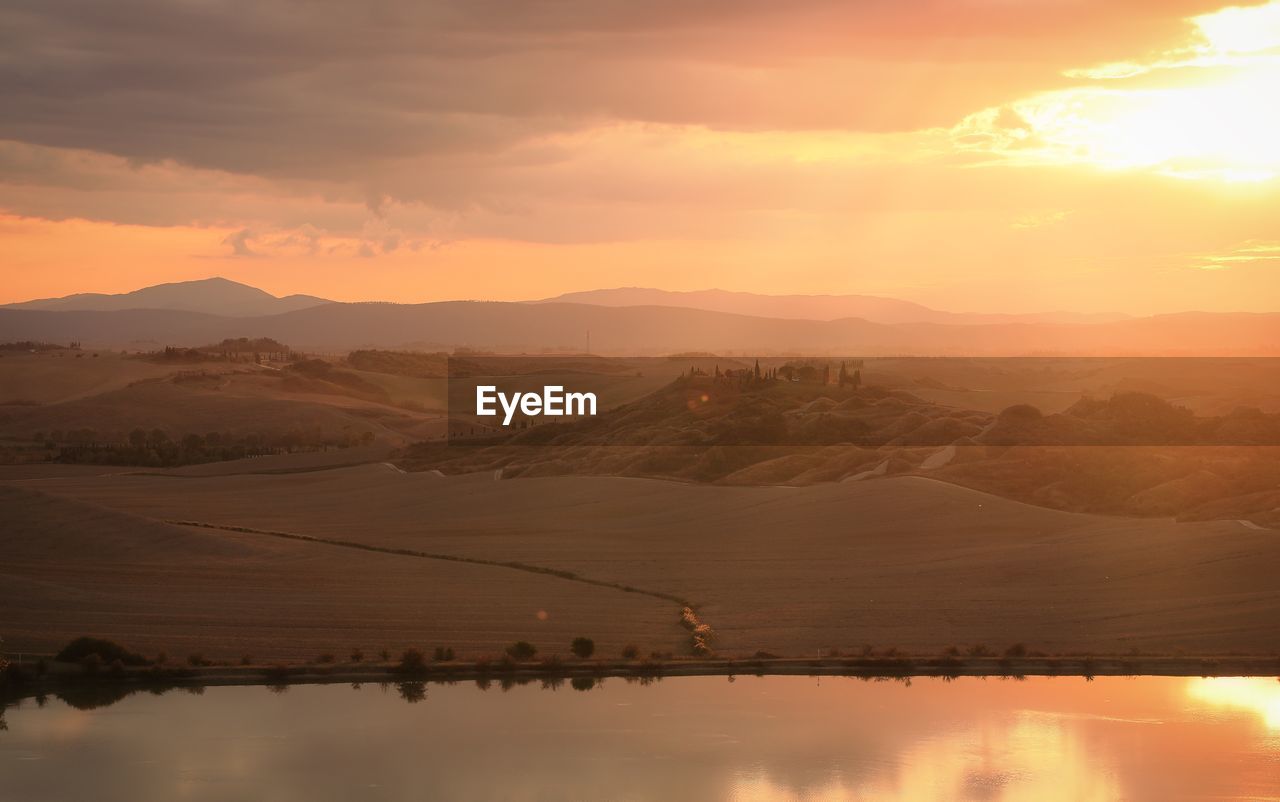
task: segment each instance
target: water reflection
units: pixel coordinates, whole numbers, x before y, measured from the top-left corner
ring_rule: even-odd
[[[1191,679],[1187,687],[1187,693],[1193,699],[1217,707],[1246,710],[1255,713],[1269,729],[1280,730],[1280,681],[1268,678],[1217,677]]]
[[[292,686],[283,695],[260,687],[209,688],[202,697],[182,692],[156,695],[84,689],[41,702],[30,698],[7,710],[8,731],[0,734],[0,799],[133,800],[139,798],[329,800],[511,799],[810,800],[1146,800],[1273,797],[1280,751],[1277,709],[1280,687],[1276,680],[1135,678],[992,680],[865,682],[850,678],[754,677],[669,678],[649,685],[580,677],[561,685],[502,683],[507,693],[485,693],[480,683]]]

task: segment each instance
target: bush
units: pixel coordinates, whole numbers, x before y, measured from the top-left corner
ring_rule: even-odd
[[[438,662],[444,662],[453,661],[455,658],[454,650],[450,647],[437,647],[434,652],[434,660]]]
[[[593,639],[584,637],[577,637],[572,641],[571,648],[572,653],[579,658],[584,660],[589,658],[594,654],[595,646]]]
[[[206,660],[204,656],[200,653],[194,653],[189,655],[187,660],[188,664],[194,667],[200,667],[212,665],[211,661]]]
[[[1027,647],[1021,643],[1015,643],[1005,650],[1005,657],[1018,658],[1025,657],[1027,654]]]
[[[141,655],[130,651],[118,644],[108,640],[86,637],[79,637],[69,643],[55,656],[55,660],[70,663],[83,662],[84,658],[92,654],[98,655],[101,661],[106,662],[118,659],[125,665],[139,666],[148,665],[148,660]]]
[[[513,660],[520,661],[528,661],[533,659],[537,652],[537,648],[527,641],[518,641],[511,646],[507,648],[506,652]]]
[[[315,662],[319,664],[333,664],[336,660],[335,654],[330,653],[323,653],[318,655]]]
[[[640,654],[640,649],[637,645],[629,644],[623,647],[621,654],[624,660],[635,660],[639,658]]]
[[[399,671],[410,673],[415,673],[424,671],[426,667],[426,661],[425,656],[421,651],[414,649],[410,649],[403,652],[399,665]]]
[[[364,654],[362,650],[358,649],[353,649],[349,656],[350,662],[355,663],[361,663],[364,658]]]
[[[542,660],[540,664],[541,671],[556,672],[562,670],[563,664],[558,655],[552,655]]]

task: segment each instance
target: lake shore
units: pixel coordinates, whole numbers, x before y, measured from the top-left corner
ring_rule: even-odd
[[[876,679],[987,677],[1014,679],[1035,676],[1053,677],[1142,676],[1191,677],[1233,676],[1246,677],[1280,677],[1280,657],[1273,655],[1233,656],[1181,656],[1115,655],[1105,656],[1002,657],[988,656],[936,657],[893,656],[798,658],[678,658],[659,660],[594,660],[492,664],[480,662],[436,662],[412,671],[394,663],[144,667],[87,671],[78,665],[44,661],[44,672],[37,670],[38,662],[29,656],[23,664],[12,666],[8,683],[0,683],[0,692],[28,696],[70,688],[100,687],[122,691],[173,687],[350,683],[372,683],[485,681],[516,684],[541,681],[618,678],[649,681],[670,677],[717,676],[842,676]]]

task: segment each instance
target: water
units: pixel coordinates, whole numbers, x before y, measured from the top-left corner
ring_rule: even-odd
[[[342,800],[1018,800],[1083,802],[1089,800],[1280,799],[1280,683],[1273,679],[1062,678],[871,681],[837,677],[670,678],[644,686],[613,678],[590,690],[530,686],[477,688],[476,684],[255,687],[215,687],[196,693],[136,694],[105,707],[82,710],[55,697],[8,707],[0,737],[0,801],[9,802],[148,800]]]

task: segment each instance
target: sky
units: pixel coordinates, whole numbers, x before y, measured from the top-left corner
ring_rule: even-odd
[[[1280,270],[1280,1],[1225,8],[1220,0],[646,0],[328,0],[303,4],[278,0],[4,0],[0,19],[0,303],[86,291],[120,292],[151,284],[221,275],[280,294],[303,292],[341,300],[533,299],[589,288],[624,286],[894,296],[956,311],[1276,311]]]

